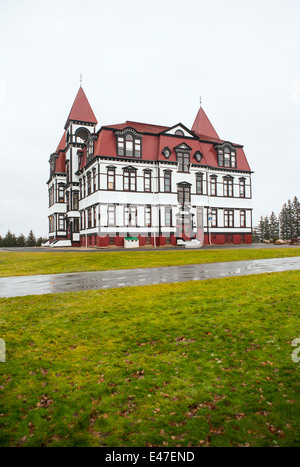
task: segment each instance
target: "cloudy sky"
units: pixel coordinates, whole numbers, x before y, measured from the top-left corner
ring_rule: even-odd
[[[296,195],[300,198],[299,181],[300,169],[298,140],[300,135],[300,65],[299,56],[300,34],[300,0],[150,0],[0,0],[0,152],[1,166],[0,199],[0,236],[10,229],[18,235],[33,229],[37,236],[46,236],[48,227],[47,215],[48,199],[46,182],[49,174],[49,157],[59,144],[65,122],[79,87],[79,76],[83,73],[83,87],[101,126],[131,120],[171,126],[180,121],[188,127],[192,126],[202,96],[203,107],[221,138],[244,145],[253,175],[253,193],[254,223],[263,215],[269,215],[273,209],[277,215],[283,203]]]

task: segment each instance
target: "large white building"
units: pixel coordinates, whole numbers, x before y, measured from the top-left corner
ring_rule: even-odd
[[[194,239],[206,244],[252,243],[251,172],[242,145],[221,140],[201,107],[197,115],[191,130],[179,123],[171,127],[128,121],[124,123],[103,126],[97,131],[97,120],[82,88],[80,87],[65,125],[65,131],[57,149],[50,157],[50,177],[47,183],[49,190],[49,242],[54,245],[93,246],[124,245],[124,238],[138,237],[140,246],[151,244],[158,246],[181,243]]]

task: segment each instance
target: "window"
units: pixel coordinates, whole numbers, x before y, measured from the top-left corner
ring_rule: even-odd
[[[218,165],[222,167],[227,167],[236,168],[236,152],[235,150],[228,147],[223,147],[218,149]]]
[[[164,192],[171,192],[171,171],[167,170],[164,173]]]
[[[93,226],[96,227],[97,223],[97,209],[95,205],[93,208]]]
[[[91,193],[91,172],[88,172],[87,177],[87,192],[89,196]]]
[[[126,156],[131,157],[133,156],[133,136],[131,134],[127,134],[125,140],[125,150]]]
[[[81,230],[84,230],[85,228],[85,211],[82,211],[80,214],[80,220]]]
[[[165,209],[165,226],[167,227],[171,227],[172,225],[172,208],[170,206],[166,206]]]
[[[211,217],[210,226],[213,227],[217,227],[217,210],[216,208],[212,208],[209,215]]]
[[[212,176],[210,182],[210,192],[211,196],[217,196],[217,178],[214,176]]]
[[[79,233],[79,219],[77,218],[76,217],[73,221],[73,232],[75,233]]]
[[[58,217],[58,230],[63,231],[65,230],[65,218],[64,214],[59,214]]]
[[[180,172],[185,172],[185,173],[189,172],[190,160],[190,154],[185,152],[177,152],[178,170]]]
[[[54,230],[54,218],[55,217],[51,216],[49,218],[49,232],[53,232]]]
[[[228,177],[225,177],[223,181],[223,195],[227,197],[232,197],[233,195],[233,179]]]
[[[124,137],[118,137],[117,140],[117,154],[120,156],[124,156]]]
[[[67,211],[71,210],[70,209],[70,195],[69,191],[67,192],[66,193],[66,201]]]
[[[224,210],[224,227],[234,227],[234,211],[232,210]]]
[[[201,173],[197,173],[196,176],[196,193],[199,194],[203,194],[203,174]]]
[[[96,185],[96,168],[93,168],[93,191],[95,192],[97,188]]]
[[[73,193],[73,210],[78,210],[79,208],[79,193],[80,192],[76,191],[74,192]]]
[[[86,178],[84,175],[83,180],[83,197],[86,197]]]
[[[49,189],[49,206],[52,206],[54,203],[54,186],[52,185]]]
[[[224,167],[230,167],[230,152],[228,148],[225,148],[224,151]]]
[[[245,210],[241,210],[240,213],[240,227],[245,228],[246,226],[246,212]]]
[[[240,179],[239,188],[239,196],[243,198],[245,197],[245,179],[243,178]]]
[[[127,226],[136,226],[137,216],[137,210],[136,206],[132,206],[130,205],[124,207],[124,225]]]
[[[120,156],[124,156],[124,155],[128,157],[140,158],[141,156],[141,137],[135,137],[137,136],[130,134],[132,133],[127,133],[126,135],[117,137],[117,154]]]
[[[141,140],[136,138],[134,141],[134,157],[139,158],[141,155]]]
[[[63,185],[59,185],[58,188],[58,202],[60,203],[64,202],[64,187]]]
[[[185,204],[190,203],[190,185],[186,183],[182,184],[179,184],[178,187],[178,200],[179,204]]]
[[[115,226],[116,224],[116,210],[115,205],[108,205],[107,217],[108,221],[108,226]]]
[[[92,226],[92,209],[90,208],[87,210],[88,214],[88,228],[90,229]]]
[[[126,191],[136,191],[136,170],[133,168],[126,168],[125,170],[124,168],[123,179],[123,190]]]
[[[144,191],[147,192],[151,192],[151,172],[147,170],[145,170],[144,173]]]
[[[115,190],[115,168],[113,167],[108,167],[107,170],[107,189],[110,190]]]
[[[184,132],[182,130],[178,129],[175,131],[175,135],[177,135],[184,136]]]
[[[145,226],[150,227],[151,225],[151,206],[145,206]]]

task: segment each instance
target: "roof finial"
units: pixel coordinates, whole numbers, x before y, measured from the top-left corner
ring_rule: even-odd
[[[80,87],[82,87],[82,74],[80,74]]]
[[[200,108],[202,104],[202,97],[200,95]]]

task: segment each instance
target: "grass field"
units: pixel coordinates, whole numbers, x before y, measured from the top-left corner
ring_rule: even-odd
[[[10,252],[0,251],[0,277],[41,274],[46,274],[104,270],[149,267],[172,266],[187,264],[198,264],[219,262],[284,257],[300,256],[300,248],[295,248],[273,249],[234,249],[214,250],[172,251],[151,251],[97,252],[81,253],[83,252],[51,253],[43,252],[39,253],[19,252]]]
[[[300,271],[193,282],[108,290],[0,299],[0,328],[7,347],[7,362],[0,364],[0,446],[272,446],[300,446],[299,364],[292,361],[292,342],[299,334],[300,294],[299,289]]]

